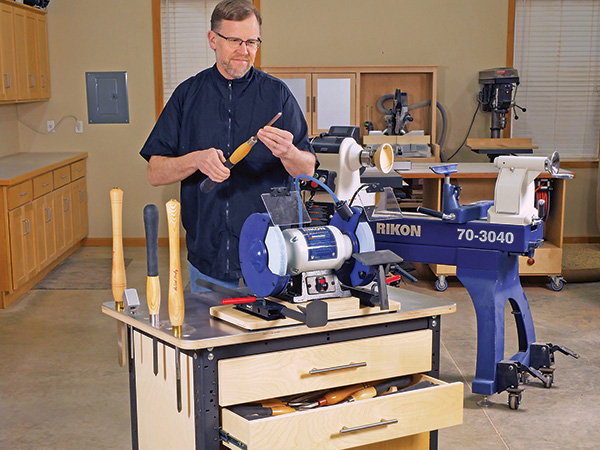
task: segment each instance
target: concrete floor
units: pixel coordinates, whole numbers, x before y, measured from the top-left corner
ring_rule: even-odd
[[[116,322],[100,312],[101,303],[113,300],[109,288],[92,290],[32,290],[6,310],[0,310],[0,449],[131,449],[128,380],[127,370],[117,365]],[[453,279],[445,293],[435,292],[431,282],[421,282],[409,288],[457,302],[457,313],[442,317],[441,378],[446,381],[461,381],[465,383],[464,424],[439,432],[439,449],[587,449],[598,448],[600,440],[600,388],[600,283],[567,284],[562,292],[556,293],[541,284],[525,282],[525,292],[529,300],[536,327],[537,341],[565,345],[582,355],[578,361],[558,353],[554,387],[545,390],[537,381],[527,386],[519,410],[508,410],[506,393],[491,397],[494,406],[484,409],[475,404],[480,398],[471,394],[470,383],[475,374],[476,330],[474,310],[466,290]],[[144,293],[146,272],[145,248],[127,247],[124,256],[133,260],[127,269],[128,286]],[[111,249],[85,247],[70,258],[111,258]],[[516,349],[516,334],[511,315],[507,314],[506,352],[509,357]],[[161,273],[167,273],[168,250],[160,248]]]

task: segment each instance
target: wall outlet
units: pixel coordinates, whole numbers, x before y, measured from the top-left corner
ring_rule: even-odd
[[[54,132],[55,130],[55,122],[52,120],[48,120],[47,123],[47,132],[50,133]]]
[[[76,121],[75,126],[75,133],[83,133],[83,122],[81,121]]]

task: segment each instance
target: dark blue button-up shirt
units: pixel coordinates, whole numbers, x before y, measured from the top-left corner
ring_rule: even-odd
[[[170,98],[140,153],[148,161],[152,155],[176,157],[198,150],[203,150],[213,147],[222,150],[226,158],[240,145],[253,136],[280,110],[283,114],[273,126],[290,131],[294,137],[294,145],[301,150],[314,152],[308,139],[308,128],[303,114],[291,92],[282,81],[253,68],[241,79],[226,80],[214,65],[180,84]],[[238,250],[240,230],[246,218],[254,212],[264,212],[261,194],[269,192],[271,187],[284,186],[291,188],[294,182],[281,163],[262,142],[258,141],[245,158],[232,168],[230,177],[207,194],[201,192],[198,185],[207,177],[198,171],[181,182],[182,223],[185,229],[189,261],[201,272],[221,280],[241,278]]]

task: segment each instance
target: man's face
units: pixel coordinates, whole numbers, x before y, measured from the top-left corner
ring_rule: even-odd
[[[248,46],[244,43],[240,45],[232,45],[232,43],[217,35],[214,31],[210,30],[208,36],[210,47],[215,51],[217,67],[221,74],[228,79],[234,79],[243,77],[253,65],[258,50]],[[225,20],[221,22],[220,27],[217,31],[223,36],[233,38],[238,38],[244,40],[260,38],[260,27],[255,16],[253,15],[242,21],[229,21]]]

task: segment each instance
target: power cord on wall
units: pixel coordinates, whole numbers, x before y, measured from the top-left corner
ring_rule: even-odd
[[[69,118],[73,118],[76,123],[80,120],[76,116],[72,115],[66,115],[61,118],[55,125],[53,131],[41,131],[36,128],[25,121],[22,117],[19,110],[19,105],[17,104],[16,106],[18,119],[23,125],[35,132],[39,134],[46,135],[53,133],[60,125],[65,119]]]

